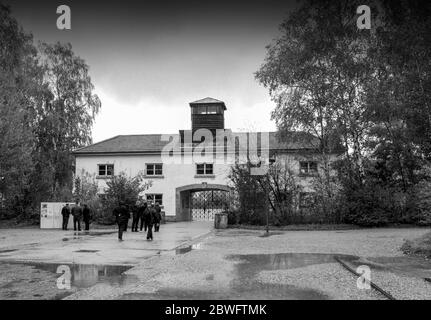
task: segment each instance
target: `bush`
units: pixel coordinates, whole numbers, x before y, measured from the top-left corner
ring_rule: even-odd
[[[115,221],[112,213],[115,207],[117,207],[122,201],[126,206],[133,207],[140,198],[140,194],[146,190],[152,185],[152,181],[144,182],[144,174],[140,173],[133,177],[129,177],[123,172],[110,179],[107,183],[107,187],[105,191],[106,197],[102,202],[101,210],[98,211],[98,218],[101,224],[107,224],[114,223]]]

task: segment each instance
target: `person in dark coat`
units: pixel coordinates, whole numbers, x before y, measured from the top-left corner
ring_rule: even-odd
[[[155,216],[156,212],[153,204],[152,203],[150,208],[148,208],[148,213],[146,217],[146,222],[148,230],[147,236],[147,240],[153,240],[153,233],[152,231],[153,225],[155,221]]]
[[[83,213],[83,220],[85,224],[85,230],[89,231],[89,227],[91,216],[91,211],[87,204],[84,204]]]
[[[116,222],[118,226],[118,238],[121,242],[122,240],[123,232],[125,231],[128,221],[130,217],[130,213],[129,210],[123,202],[120,202],[119,206],[115,207],[113,211],[113,215],[115,216]]]
[[[70,209],[69,204],[66,204],[62,209],[61,214],[63,218],[62,223],[62,230],[67,230],[68,225],[69,217],[71,213]]]
[[[130,209],[132,209],[132,219],[133,217],[132,224],[132,232],[138,232],[139,216],[139,203],[138,203]]]
[[[160,225],[162,218],[161,213],[161,209],[158,202],[157,202],[154,209],[155,211],[155,217],[154,226],[155,232],[159,232]]]
[[[74,229],[76,232],[77,228],[77,224],[78,226],[78,231],[81,231],[81,228],[80,221],[82,217],[82,209],[80,205],[79,204],[79,200],[77,199],[74,206],[72,207],[71,212],[71,213],[73,217]]]
[[[145,203],[144,201],[143,205],[139,206],[139,210],[140,226],[140,231],[142,231],[144,227],[145,226],[144,232],[145,231],[147,231],[147,225],[145,222],[145,215],[148,214],[148,209],[146,201]]]

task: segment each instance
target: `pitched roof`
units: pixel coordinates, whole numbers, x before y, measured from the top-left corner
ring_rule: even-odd
[[[212,104],[219,104],[223,106],[224,110],[226,110],[227,109],[224,102],[210,97],[205,97],[207,98],[202,99],[192,102],[189,103],[190,107],[203,104],[203,105]]]
[[[129,153],[160,153],[165,145],[169,143],[169,141],[162,141],[162,134],[148,134],[144,135],[119,135],[109,139],[78,149],[73,152],[76,155],[106,154]],[[280,142],[276,133],[277,132],[270,132],[269,139],[270,150],[299,150],[314,149],[318,146],[319,140],[313,135],[302,132],[295,132],[291,134],[286,142]],[[235,135],[240,135],[245,133],[232,133]],[[178,136],[178,134],[173,134],[169,136]]]
[[[220,103],[224,104],[224,102],[210,97],[205,97],[207,98],[202,99],[192,102],[190,102],[190,105],[195,104],[210,104],[215,103],[220,104]]]

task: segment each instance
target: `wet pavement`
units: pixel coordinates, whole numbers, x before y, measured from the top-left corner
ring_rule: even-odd
[[[8,241],[0,242],[0,261],[25,261],[73,264],[113,265],[118,264],[134,265],[153,255],[171,251],[186,243],[209,233],[212,229],[212,224],[208,222],[180,222],[161,225],[160,232],[154,233],[154,241],[146,241],[146,232],[133,232],[129,229],[123,236],[124,241],[118,242],[116,229],[101,231],[97,230],[88,232],[84,231],[79,232],[55,230],[38,230],[42,235],[42,242],[25,242],[26,237],[32,237],[36,230],[24,230],[20,233],[15,230],[11,231],[10,237],[15,237],[15,243]],[[2,230],[8,239],[8,230]],[[3,247],[5,243],[11,245]]]
[[[370,266],[375,276],[396,274],[416,280],[420,279],[426,286],[413,297],[423,297],[423,293],[431,284],[423,279],[431,277],[431,265],[429,261],[403,256],[398,247],[403,236],[391,231],[372,231],[367,244],[360,252],[345,245],[352,236],[363,238],[370,231],[316,232],[272,232],[269,237],[262,237],[263,231],[235,230],[212,230],[212,223],[189,223],[175,223],[163,225],[160,233],[155,233],[155,241],[147,241],[144,233],[126,232],[123,243],[117,240],[116,230],[97,230],[90,232],[28,230],[22,232],[1,230],[6,242],[0,241],[0,299],[182,299],[186,300],[207,299],[382,299],[377,293],[356,289],[356,277],[340,266],[334,258],[339,257],[354,268],[364,264]],[[65,269],[70,275],[70,289],[60,289],[57,284]],[[391,283],[397,284],[399,278],[387,280],[383,278],[383,287]],[[17,236],[14,246],[10,239],[11,235]],[[36,231],[40,231],[40,243],[36,239]],[[338,246],[324,247],[336,242]],[[388,252],[387,256],[376,253]],[[382,249],[382,240],[387,248]],[[419,287],[415,281],[411,286]],[[410,288],[401,287],[405,290],[415,290]]]

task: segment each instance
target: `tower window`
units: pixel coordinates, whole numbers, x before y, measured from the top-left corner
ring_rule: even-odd
[[[214,105],[205,105],[201,106],[193,107],[192,114],[220,114],[221,112],[220,106]]]

